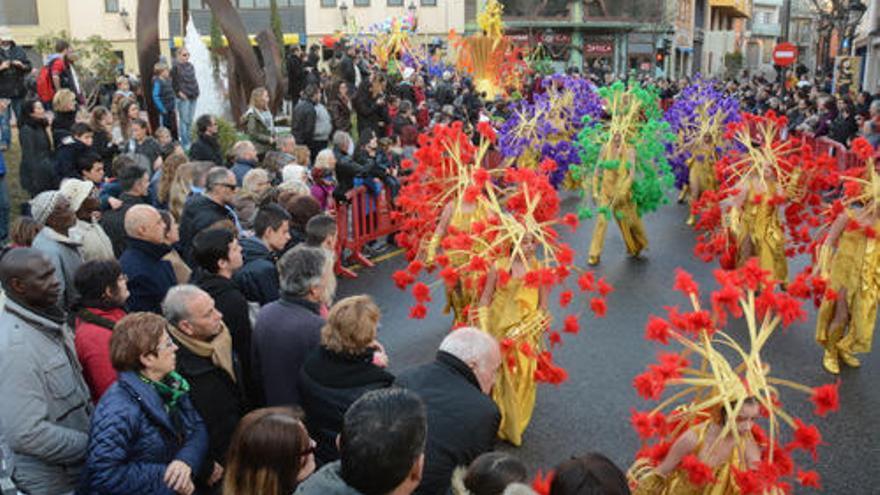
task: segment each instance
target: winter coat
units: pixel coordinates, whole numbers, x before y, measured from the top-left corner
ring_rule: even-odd
[[[54,169],[56,177],[59,182],[67,178],[73,178],[80,179],[81,177],[76,164],[78,158],[83,155],[92,150],[92,147],[70,136],[66,136],[60,143],[56,143],[57,149],[55,157]]]
[[[119,259],[124,274],[128,277],[128,285],[130,296],[127,302],[127,308],[130,312],[141,311],[148,311],[161,314],[161,303],[169,289],[177,283],[171,263],[162,259],[171,247],[161,244],[155,244],[139,239],[127,238],[128,246]]]
[[[235,223],[235,218],[231,211],[224,206],[217,203],[204,194],[198,194],[190,198],[186,203],[182,211],[179,228],[180,242],[180,253],[188,263],[191,259],[191,243],[196,234],[216,223],[225,220],[229,220]]]
[[[0,63],[7,61],[18,61],[24,64],[22,67],[18,67],[10,65],[7,69],[0,71],[0,98],[6,98],[10,99],[19,98],[24,98],[27,93],[25,82],[25,77],[32,71],[32,65],[24,50],[13,42],[12,46],[7,50],[0,49]]]
[[[157,110],[161,114],[169,114],[175,110],[175,93],[173,89],[171,80],[160,77],[154,77],[152,85],[152,100]]]
[[[314,137],[315,125],[317,117],[314,103],[307,99],[301,98],[292,112],[291,128],[291,132],[295,138],[297,144],[307,146],[312,144]]]
[[[326,465],[322,467],[301,483],[297,488],[293,495],[362,495],[361,492],[347,485],[342,478],[341,471],[341,463],[338,461]]]
[[[70,229],[69,234],[70,239],[80,244],[80,251],[84,261],[99,260],[116,259],[113,248],[113,243],[102,228],[100,224],[88,222],[78,219],[76,225]]]
[[[308,430],[317,443],[316,458],[319,464],[331,462],[340,458],[336,445],[336,438],[342,429],[343,417],[349,406],[365,393],[373,390],[390,387],[394,381],[394,375],[372,363],[373,351],[369,349],[358,355],[343,354],[332,351],[321,346],[311,352],[306,359],[299,374],[298,385],[306,420]]]
[[[76,120],[76,111],[61,112],[55,111],[51,127],[54,145],[56,149],[61,145],[65,137],[71,136],[71,129]]]
[[[133,206],[139,204],[148,204],[148,198],[145,196],[134,196],[128,193],[122,193],[119,197],[123,204],[117,209],[111,209],[104,212],[100,221],[100,224],[108,238],[109,238],[113,247],[114,257],[119,258],[126,249],[128,239],[125,232],[124,225],[124,218],[127,211]],[[104,187],[102,191],[109,189],[109,187]]]
[[[357,115],[358,130],[359,134],[363,134],[368,129],[372,130],[377,136],[384,136],[384,124],[389,122],[386,106],[377,104],[375,99],[371,94],[369,89],[361,88],[355,95],[352,103]],[[366,82],[362,84],[370,84]]]
[[[304,87],[305,77],[305,73],[302,59],[294,54],[289,54],[286,58],[287,73],[288,81],[288,98],[293,101],[297,101]]]
[[[275,135],[274,125],[271,121],[271,114],[269,114],[270,122],[267,123],[257,110],[253,107],[249,107],[242,119],[245,131],[249,139],[255,146],[260,157],[273,149],[274,143],[272,141]]]
[[[48,227],[44,226],[33,240],[32,247],[39,250],[48,256],[55,269],[55,276],[60,283],[61,296],[59,302],[63,309],[70,309],[77,300],[79,296],[74,285],[74,275],[84,261],[79,251],[80,244]]]
[[[323,104],[319,103],[315,105],[315,111],[316,119],[312,138],[315,145],[319,145],[325,147],[331,136],[333,128],[332,118],[327,108]]]
[[[208,435],[205,425],[193,405],[189,396],[185,395],[179,400],[176,411],[180,422],[174,422],[167,412],[160,396],[153,386],[142,381],[134,372],[127,371],[119,374],[117,382],[108,389],[97,406],[92,422],[87,465],[79,492],[94,495],[174,495],[174,491],[167,487],[162,478],[169,463],[175,460],[184,461],[196,474],[202,469],[208,449]]]
[[[354,187],[354,179],[360,177],[364,177],[368,171],[351,157],[338,148],[334,146],[333,151],[337,161],[335,170],[337,181],[337,185],[333,193],[334,198],[338,201],[344,201],[346,193]]]
[[[171,70],[172,86],[175,97],[182,92],[190,100],[194,100],[199,97],[200,91],[194,66],[189,62],[175,62]]]
[[[199,135],[195,141],[191,145],[189,151],[189,156],[192,161],[210,161],[219,166],[223,166],[225,162],[220,144],[216,137],[205,135]]]
[[[252,330],[249,307],[246,298],[240,289],[232,280],[216,274],[207,273],[202,270],[196,270],[193,283],[208,293],[214,300],[216,309],[222,313],[224,322],[231,333],[233,344],[233,348],[241,365],[244,390],[249,404],[263,404],[258,392],[259,386],[251,371],[252,341]]]
[[[247,237],[240,240],[244,262],[244,266],[234,276],[235,283],[240,287],[247,300],[255,302],[262,306],[279,299],[279,279],[276,267],[277,255],[271,252],[264,242],[256,237]]]
[[[335,186],[332,182],[325,181],[319,182],[317,181],[310,186],[311,195],[318,201],[322,209],[326,211],[329,205],[329,201],[333,194]]]
[[[347,83],[349,87],[354,88],[356,80],[356,73],[355,62],[349,55],[344,54],[340,62],[339,69],[339,73],[342,79]]]
[[[111,363],[110,354],[110,342],[112,335],[112,327],[127,314],[123,308],[104,308],[88,307],[80,310],[77,314],[75,321],[75,335],[74,339],[77,357],[83,369],[83,375],[86,383],[91,393],[92,401],[96,404],[106,391],[117,379],[117,374]]]
[[[32,197],[44,191],[55,189],[57,185],[52,158],[53,148],[48,128],[34,123],[26,123],[20,127],[19,137],[21,148],[20,180],[22,188],[26,190]]]
[[[113,138],[111,134],[102,130],[95,130],[93,136],[93,142],[92,146],[93,150],[99,154],[105,167],[105,170],[109,170],[112,166],[112,162],[116,155],[120,153],[119,147],[113,142]]]
[[[261,308],[257,316],[252,342],[253,374],[259,382],[265,398],[265,406],[300,406],[302,402],[296,381],[289,378],[298,376],[301,368],[310,352],[318,348],[320,341],[320,332],[325,322],[319,315],[319,304],[297,298],[282,296],[282,298]]]
[[[251,162],[247,161],[237,160],[231,168],[231,170],[235,175],[238,187],[242,186],[244,177],[247,173],[255,168],[257,164],[256,162]]]
[[[350,104],[345,102],[338,98],[336,98],[328,102],[328,111],[330,112],[334,129],[344,131],[350,133],[352,128],[351,119],[352,110]]]
[[[190,384],[190,397],[193,405],[201,417],[208,431],[209,443],[207,462],[217,462],[222,465],[234,430],[245,411],[241,387],[241,375],[237,372],[236,381],[223,369],[215,365],[210,357],[202,357],[195,354],[181,342],[177,342],[177,370]]]
[[[64,314],[58,310],[54,313],[38,312],[8,298],[0,315],[0,416],[6,438],[16,457],[16,468],[13,478],[19,489],[26,493],[41,494],[56,494],[72,491],[75,487],[87,454],[89,423],[92,407],[88,389],[83,379],[75,351],[72,332],[64,323]]]
[[[428,428],[425,464],[421,483],[415,494],[445,495],[450,487],[450,479],[456,467],[469,465],[478,456],[493,449],[501,417],[498,408],[490,396],[483,393],[474,373],[463,361],[449,353],[439,351],[435,361],[401,373],[395,383],[418,394],[426,405]]]

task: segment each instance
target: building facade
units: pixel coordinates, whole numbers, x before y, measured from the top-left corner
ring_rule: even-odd
[[[745,57],[745,65],[753,73],[762,72],[766,69],[773,69],[772,52],[782,35],[782,20],[784,16],[782,12],[783,0],[753,0],[752,15],[747,24],[747,37]]]
[[[746,22],[749,18],[751,10],[751,0],[708,0],[704,13],[703,45],[700,60],[700,74],[711,76],[722,76],[726,71],[725,58],[728,54],[738,54],[743,57],[745,26]]]
[[[276,4],[281,23],[285,44],[289,45],[302,43],[306,36],[305,0],[276,0]],[[240,17],[249,35],[253,39],[256,34],[265,29],[271,30],[271,0],[229,0],[237,9]],[[188,0],[189,12],[197,31],[204,37],[209,37],[211,28],[212,15],[204,0]],[[183,0],[170,0],[170,8],[167,15],[169,28],[174,46],[180,46],[185,35],[182,23],[181,8]]]
[[[853,53],[862,57],[862,90],[874,93],[880,92],[880,0],[863,0],[867,9],[856,32],[853,48]]]
[[[657,59],[658,48],[668,46],[673,32],[673,23],[668,6],[673,0],[552,0],[537,2],[530,0],[500,0],[504,7],[504,19],[506,32],[521,43],[535,47],[540,44],[543,52],[558,69],[572,66],[604,73],[625,74],[632,71],[663,75],[668,68],[668,61]],[[486,0],[465,0],[465,16],[468,33],[477,31],[476,17]]]
[[[417,34],[426,37],[439,37],[445,40],[451,28],[462,33],[465,28],[465,0],[305,0],[305,19],[306,33],[310,43],[314,42],[324,36],[342,33],[368,33],[392,19],[413,16],[417,23]]]
[[[3,13],[1,25],[8,27],[14,40],[19,45],[26,48],[33,61],[39,65],[40,57],[32,48],[37,39],[48,34],[66,32],[74,39],[84,40],[95,34],[110,42],[117,56],[124,65],[127,72],[137,73],[136,25],[137,19],[137,0],[9,0],[0,2],[0,9]],[[169,56],[168,42],[169,38],[168,23],[160,21],[159,34],[162,41],[162,53]],[[168,19],[168,2],[160,2],[160,19]]]

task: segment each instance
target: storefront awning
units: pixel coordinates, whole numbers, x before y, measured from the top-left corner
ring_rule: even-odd
[[[297,33],[283,33],[283,43],[285,46],[290,45],[296,45],[300,44],[300,35]],[[178,48],[182,46],[184,38],[176,35],[173,39],[174,47]],[[203,43],[207,46],[211,47],[211,40],[210,36],[201,36]],[[253,46],[257,46],[256,35],[249,35],[248,37],[251,45]],[[228,42],[225,36],[222,36],[222,46],[228,46]]]
[[[738,17],[744,17],[746,18],[750,17],[750,0],[709,0],[710,7],[723,9],[727,10],[731,16]]]

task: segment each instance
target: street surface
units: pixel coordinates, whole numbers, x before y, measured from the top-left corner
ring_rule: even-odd
[[[672,203],[644,219],[651,245],[642,260],[627,258],[617,226],[610,224],[602,260],[596,271],[616,288],[608,297],[607,318],[594,319],[585,299],[576,299],[565,313],[557,307],[558,293],[551,298],[555,329],[561,326],[560,315],[582,310],[580,335],[564,335],[565,343],[555,354],[557,362],[569,372],[569,380],[559,386],[540,384],[535,412],[520,449],[503,443],[499,448],[511,450],[534,471],[550,469],[562,459],[592,451],[602,452],[626,471],[639,447],[638,437],[629,424],[631,408],[647,409],[653,404],[640,399],[631,385],[632,378],[641,372],[661,347],[642,338],[648,314],[664,315],[663,306],[675,304],[687,309],[689,303],[672,286],[676,266],[691,272],[708,302],[708,289],[716,287],[711,271],[717,266],[703,263],[692,255],[695,233],[684,224],[688,208]],[[782,400],[788,412],[818,426],[827,445],[819,447],[820,462],[814,467],[822,477],[823,493],[855,495],[879,494],[880,488],[880,354],[863,355],[861,370],[842,369],[839,412],[822,418],[814,416],[808,395],[783,390]],[[358,280],[340,280],[338,297],[363,293],[371,294],[383,312],[379,337],[388,351],[393,372],[431,360],[440,341],[450,328],[451,316],[442,314],[444,295],[440,284],[431,285],[433,298],[426,320],[408,319],[412,296],[396,289],[390,274],[406,265],[401,255],[382,262],[372,269],[360,270]],[[821,349],[814,341],[815,309],[808,304],[809,319],[778,332],[765,349],[763,359],[771,364],[775,375],[813,387],[835,380],[821,368]],[[576,264],[586,267],[586,250],[592,231],[592,221],[584,221],[573,235],[568,227],[558,229],[577,252]],[[576,196],[563,192],[563,212],[575,212]],[[810,469],[813,461],[798,458]],[[796,485],[795,493],[810,493]],[[790,273],[800,268],[793,262]]]

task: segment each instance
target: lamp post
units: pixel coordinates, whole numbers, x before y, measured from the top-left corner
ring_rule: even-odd
[[[348,25],[348,10],[349,8],[345,0],[341,0],[338,8],[340,12],[342,21],[344,27]]]
[[[850,55],[854,55],[856,30],[867,8],[860,0],[850,0],[845,13],[847,26],[849,45]]]
[[[412,27],[414,33],[418,26],[417,10],[417,6],[414,0],[410,0],[410,1],[407,7],[407,11],[412,22]]]

